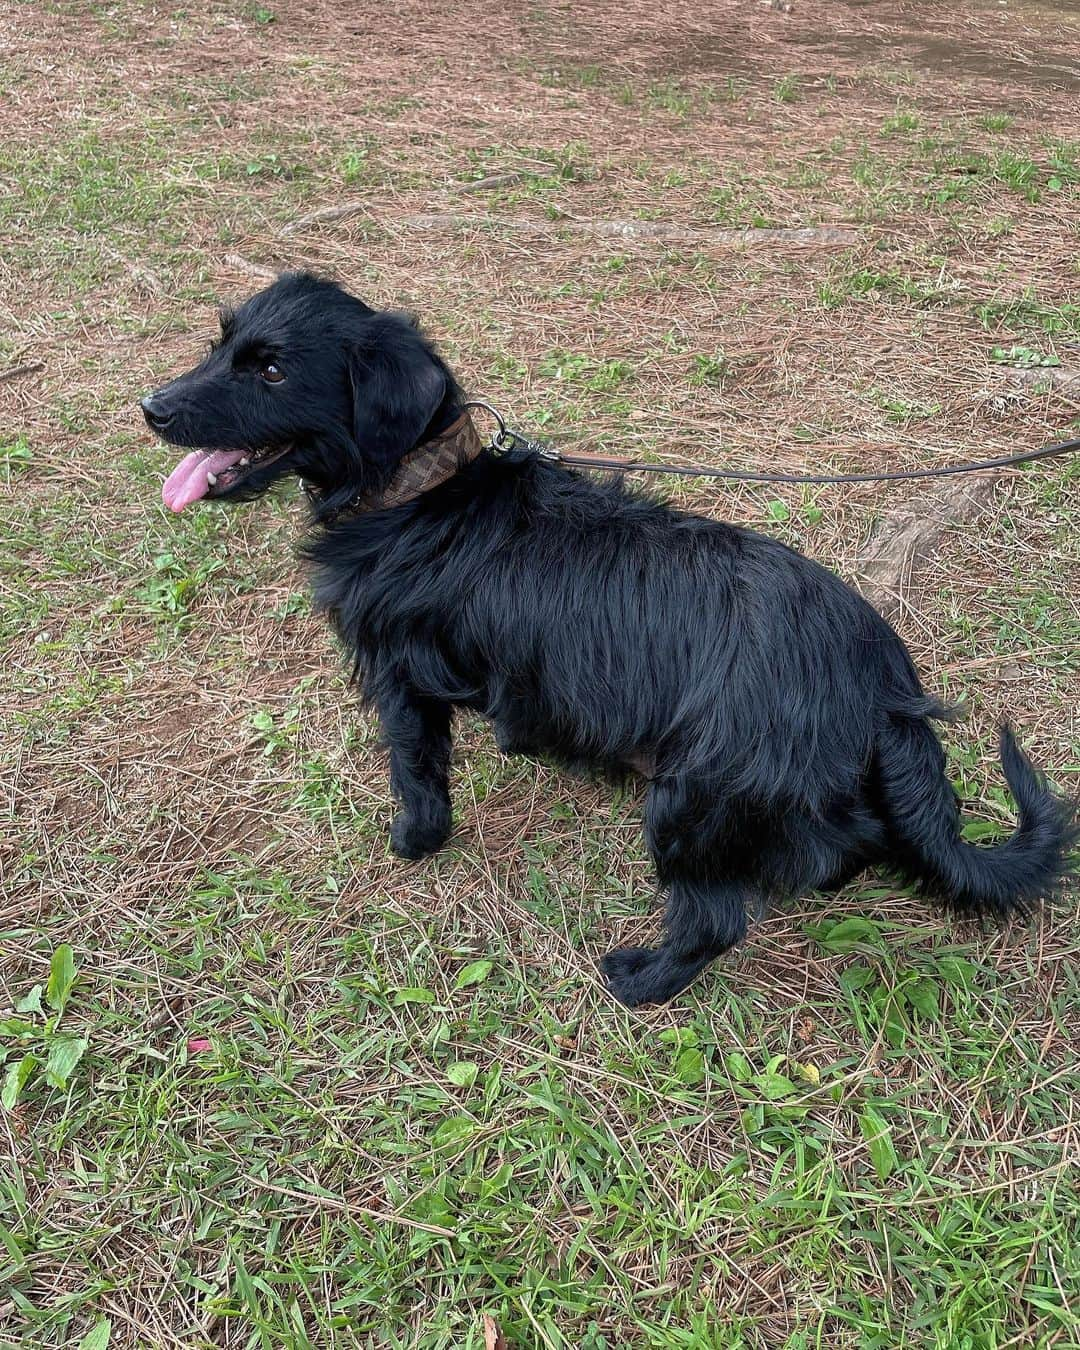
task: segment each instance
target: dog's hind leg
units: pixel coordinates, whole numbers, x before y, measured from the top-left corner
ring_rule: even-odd
[[[448,776],[451,747],[451,707],[445,702],[413,695],[404,687],[384,685],[377,694],[378,712],[390,753],[391,788],[402,808],[391,824],[391,848],[400,858],[417,859],[437,851],[449,836],[452,823]]]
[[[601,964],[610,990],[621,1001],[629,1006],[665,1002],[679,994],[708,963],[744,937],[747,926],[747,908],[756,900],[748,884],[720,878],[725,853],[733,846],[726,837],[731,823],[722,807],[697,793],[691,785],[675,780],[660,780],[650,788],[646,809],[646,838],[656,864],[658,878],[666,890],[665,941],[657,948],[619,948],[605,955]]]
[[[601,966],[612,994],[627,1006],[666,1002],[682,991],[711,961],[742,939],[747,928],[746,895],[744,887],[716,882],[680,880],[669,883],[665,923],[665,941],[657,948],[631,947],[614,949],[602,958]]]
[[[533,758],[539,758],[541,754],[540,748],[527,733],[514,727],[509,721],[495,721],[494,728],[496,743],[501,753],[508,756],[522,755]]]

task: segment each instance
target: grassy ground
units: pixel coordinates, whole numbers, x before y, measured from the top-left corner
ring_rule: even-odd
[[[744,947],[671,1007],[634,1016],[613,1005],[596,977],[602,951],[653,934],[658,921],[633,798],[498,754],[481,725],[460,727],[454,843],[438,860],[409,866],[387,857],[388,783],[372,720],[355,708],[324,625],[310,617],[291,545],[302,517],[295,499],[167,517],[158,500],[165,459],[140,426],[135,398],[199,351],[218,300],[246,295],[259,268],[298,262],[332,270],[369,300],[418,310],[472,387],[568,445],[758,466],[927,464],[1039,443],[1076,427],[1080,332],[1080,121],[1074,99],[1080,24],[1069,4],[758,5],[753,2],[399,6],[24,2],[0,11],[4,124],[0,158],[0,578],[1,820],[0,1344],[36,1346],[480,1347],[487,1312],[516,1347],[760,1347],[1080,1347],[1077,1024],[1080,934],[1070,902],[1030,929],[978,935],[882,880],[769,915]],[[1011,811],[994,758],[994,723],[1006,711],[1059,785],[1075,791],[1080,770],[1077,463],[1004,476],[989,512],[911,577],[900,622],[932,687],[970,706],[949,747],[976,837],[1006,827]],[[776,533],[853,577],[860,543],[907,488],[788,491],[673,486],[678,500]],[[710,230],[847,225],[848,244],[726,239]],[[588,234],[597,219],[679,226],[681,241]],[[345,202],[363,210],[289,230],[301,216]]]

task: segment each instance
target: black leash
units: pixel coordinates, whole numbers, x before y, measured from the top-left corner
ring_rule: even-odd
[[[864,473],[792,475],[647,462],[616,457],[581,455],[563,452],[552,446],[531,440],[509,429],[500,413],[486,401],[472,400],[464,408],[481,408],[497,421],[498,428],[492,437],[490,449],[498,455],[516,449],[533,451],[545,458],[571,466],[619,472],[638,472],[752,482],[766,484],[831,484],[877,482],[933,478],[1009,467],[1080,451],[1080,438],[1051,444],[1011,455],[941,467]]]

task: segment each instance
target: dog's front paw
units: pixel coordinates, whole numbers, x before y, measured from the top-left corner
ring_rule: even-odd
[[[600,963],[609,991],[624,1005],[632,1008],[658,1001],[655,974],[656,950],[644,947],[625,947],[612,950],[602,957]]]
[[[390,828],[390,842],[392,850],[399,857],[410,860],[417,860],[439,851],[450,834],[451,822],[449,814],[437,817],[419,817],[411,813],[403,811],[394,818]]]

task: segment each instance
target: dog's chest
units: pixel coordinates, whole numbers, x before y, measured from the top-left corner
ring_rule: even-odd
[[[443,569],[435,569],[421,557],[400,557],[400,550],[392,551],[389,557],[378,557],[374,550],[323,563],[312,580],[313,608],[324,614],[341,640],[358,655],[380,652],[398,657],[417,645],[425,646],[449,639],[456,615],[461,614],[461,590]]]

